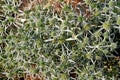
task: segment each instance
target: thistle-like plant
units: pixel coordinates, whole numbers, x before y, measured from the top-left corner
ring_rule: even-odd
[[[14,0],[5,0],[7,1],[2,0],[0,5],[2,5],[0,13],[0,70],[0,75],[2,75],[9,79],[13,79],[22,77],[27,74],[30,75],[38,75],[43,77],[47,80],[75,80],[73,79],[80,80],[88,80],[86,79],[93,80],[116,79],[118,78],[120,63],[119,58],[115,56],[112,53],[118,54],[117,50],[120,46],[119,36],[120,32],[120,13],[119,9],[120,9],[119,1],[115,0],[98,0],[100,1],[92,0],[84,0],[86,5],[89,6],[90,16],[89,18],[84,17],[82,13],[78,14],[71,5],[67,5],[62,1],[63,5],[61,14],[54,11],[54,9],[51,5],[47,8],[43,8],[43,5],[37,5],[33,8],[29,10],[20,11],[19,7],[20,5],[20,1]]]

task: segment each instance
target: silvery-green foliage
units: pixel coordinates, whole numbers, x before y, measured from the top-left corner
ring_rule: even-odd
[[[2,0],[0,5],[2,5],[0,13],[0,45],[0,74],[4,74],[8,79],[13,77],[17,75],[21,76],[25,73],[37,74],[40,72],[49,80],[74,80],[72,75],[72,71],[77,75],[76,80],[103,80],[108,79],[113,80],[118,75],[119,71],[120,64],[116,63],[116,65],[112,65],[108,70],[104,69],[104,57],[114,57],[111,52],[115,49],[119,47],[120,42],[115,40],[116,35],[120,34],[120,2],[116,0],[84,0],[87,5],[91,11],[90,18],[83,17],[82,13],[78,15],[76,12],[74,12],[72,7],[67,5],[63,6],[62,13],[60,14],[56,13],[50,6],[48,9],[43,9],[43,6],[37,5],[31,10],[26,10],[22,12],[19,11],[19,0]],[[36,65],[35,68],[32,68],[32,65]],[[109,73],[110,69],[112,71]]]

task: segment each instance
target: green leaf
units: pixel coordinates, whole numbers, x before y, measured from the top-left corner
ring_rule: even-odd
[[[86,23],[83,27],[84,30],[86,31],[90,30],[90,26],[87,24]]]
[[[102,24],[104,25],[102,25],[105,30],[110,30],[110,25],[109,21],[107,21]]]
[[[115,2],[112,0],[110,0],[108,4],[109,6],[109,7],[113,8],[115,6]]]
[[[116,48],[117,48],[117,44],[115,43],[111,43],[111,48],[112,50]]]
[[[78,16],[78,21],[81,22],[83,21],[83,17],[82,16]]]
[[[120,26],[120,15],[118,15],[117,18],[117,23],[116,24]]]

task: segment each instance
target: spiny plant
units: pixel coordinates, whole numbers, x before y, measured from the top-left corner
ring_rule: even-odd
[[[35,76],[40,77],[42,76],[45,80],[85,80],[89,79],[90,80],[102,80],[106,79],[110,80],[117,79],[119,75],[119,71],[120,63],[119,57],[114,56],[114,54],[120,54],[115,50],[119,49],[119,43],[120,45],[118,34],[120,34],[120,14],[119,7],[120,9],[119,1],[115,0],[98,0],[100,1],[92,0],[84,0],[84,2],[88,7],[91,13],[89,18],[84,17],[82,13],[78,14],[73,10],[75,10],[71,5],[67,5],[62,1],[63,6],[61,10],[63,12],[60,14],[54,11],[52,5],[44,9],[44,5],[35,5],[33,9],[28,10],[24,10],[20,12],[19,5],[20,7],[20,0],[2,0],[0,5],[2,5],[0,13],[1,13],[0,18],[0,46],[0,75],[4,76],[8,79],[14,79],[23,77],[25,78],[29,78],[29,76],[35,79]],[[83,9],[79,5],[80,10]]]

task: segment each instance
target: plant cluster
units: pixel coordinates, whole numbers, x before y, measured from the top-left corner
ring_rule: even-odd
[[[89,10],[92,12],[90,18],[83,17],[83,14],[77,14],[74,10],[71,5],[64,5],[62,9],[62,13],[60,14],[55,12],[51,6],[47,8],[43,8],[43,5],[36,5],[33,9],[29,10],[25,10],[21,12],[19,10],[20,0],[1,0],[0,3],[0,60],[0,80],[4,77],[7,79],[15,79],[16,76],[20,78],[27,74],[42,74],[39,76],[44,76],[45,80],[118,80],[120,73],[119,67],[120,69],[120,60],[119,56],[120,40],[120,0],[84,0],[86,5],[89,6]]]

